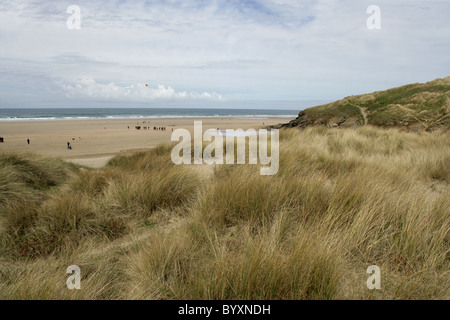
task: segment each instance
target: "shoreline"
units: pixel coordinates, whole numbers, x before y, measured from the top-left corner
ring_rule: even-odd
[[[263,115],[233,116],[230,115],[226,116],[178,116],[180,117],[172,116],[136,117],[130,117],[98,118],[81,118],[83,117],[75,118],[30,118],[8,119],[0,118],[0,124],[5,123],[22,123],[43,122],[66,121],[99,121],[103,120],[107,121],[112,120],[153,120],[176,119],[182,119],[213,118],[233,118],[241,120],[253,119],[258,120],[262,120],[271,118],[290,119],[295,117],[298,115],[279,115],[275,116],[269,115]]]
[[[103,167],[111,157],[121,152],[130,152],[135,150],[152,148],[160,144],[171,142],[172,129],[184,128],[192,133],[194,121],[202,121],[203,130],[212,128],[225,129],[241,129],[246,130],[251,128],[257,130],[265,126],[285,123],[289,118],[281,116],[271,117],[245,117],[241,116],[219,117],[206,116],[198,117],[193,116],[187,117],[180,117],[121,119],[69,119],[25,121],[6,121],[0,122],[0,137],[4,137],[4,143],[0,143],[0,151],[29,151],[43,155],[60,158],[74,163],[91,167]],[[166,127],[165,131],[153,130],[153,127]],[[67,150],[67,142],[71,142],[72,150]],[[140,130],[136,130],[135,126],[141,126]],[[30,139],[30,144],[27,144],[27,139]],[[144,131],[144,127],[150,128]]]

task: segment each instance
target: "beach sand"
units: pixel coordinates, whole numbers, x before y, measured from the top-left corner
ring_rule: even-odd
[[[178,118],[136,119],[66,120],[40,121],[6,122],[0,122],[0,137],[4,137],[4,143],[0,143],[0,151],[30,151],[44,155],[56,157],[82,165],[93,167],[100,167],[106,164],[108,160],[118,153],[155,147],[159,144],[171,142],[172,129],[184,128],[189,130],[192,134],[194,121],[202,121],[203,131],[209,128],[230,129],[247,129],[252,128],[256,130],[264,126],[288,122],[290,118],[269,118],[210,117],[206,118]],[[166,126],[166,131],[154,131],[152,127],[161,127]],[[72,150],[67,150],[67,142],[71,142]],[[134,126],[141,126],[141,130],[136,130]],[[27,144],[27,139],[30,139],[30,145]],[[145,125],[150,130],[144,130]]]

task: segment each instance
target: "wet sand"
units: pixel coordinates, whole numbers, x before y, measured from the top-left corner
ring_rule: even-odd
[[[162,143],[170,143],[172,129],[183,128],[193,132],[194,121],[202,121],[204,131],[209,128],[230,129],[247,129],[252,128],[256,130],[264,126],[288,122],[290,118],[241,118],[235,117],[209,118],[170,118],[148,119],[125,119],[75,120],[32,121],[14,122],[0,122],[0,137],[4,137],[5,142],[0,144],[0,151],[30,151],[48,156],[58,157],[79,164],[92,167],[101,167],[117,153],[150,148]],[[166,131],[155,131],[152,127],[162,127],[166,127]],[[67,150],[67,142],[71,142],[72,150]],[[141,130],[136,130],[134,126],[141,126]],[[27,144],[27,139],[30,139],[30,145]],[[145,131],[143,127],[150,127]]]

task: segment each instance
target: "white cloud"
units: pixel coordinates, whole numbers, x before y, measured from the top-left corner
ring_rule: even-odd
[[[169,86],[157,85],[155,86],[151,84],[147,87],[146,84],[135,84],[127,86],[119,86],[112,82],[107,84],[98,83],[93,79],[80,79],[76,82],[71,84],[65,83],[58,83],[70,99],[90,99],[108,101],[126,101],[143,102],[157,100],[208,100],[225,101],[222,96],[214,92],[204,92],[200,93],[196,92],[177,91]]]
[[[63,97],[71,93],[71,99],[121,99],[128,96],[138,99],[155,99],[169,95],[174,99],[196,99],[221,96],[227,99],[254,99],[281,100],[336,99],[349,95],[373,91],[413,82],[422,82],[450,75],[450,28],[448,17],[450,1],[434,1],[376,0],[381,9],[381,30],[368,30],[366,26],[366,8],[374,2],[361,0],[310,0],[214,0],[92,1],[47,1],[15,0],[0,2],[0,92],[11,101],[21,101],[23,96],[8,88],[22,86],[26,74],[29,82],[42,84],[51,89],[60,89]],[[66,26],[66,7],[75,3],[81,7],[81,30],[68,30]],[[163,89],[142,93],[128,85],[147,82],[164,84]],[[76,88],[78,79],[94,79],[95,83],[83,89]],[[28,94],[42,100],[47,91],[31,88]]]

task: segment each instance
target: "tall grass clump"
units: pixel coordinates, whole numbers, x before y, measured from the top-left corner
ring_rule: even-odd
[[[10,240],[15,239],[13,242],[24,236],[35,223],[38,216],[40,207],[48,198],[50,192],[62,185],[72,176],[76,173],[77,168],[73,165],[57,159],[47,158],[29,153],[22,153],[2,152],[0,155],[0,220],[3,231],[0,235],[0,252],[7,252],[11,251]]]
[[[174,166],[173,165],[171,158],[172,145],[168,144],[169,145],[160,145],[154,148],[147,151],[142,151],[136,152],[129,154],[118,155],[108,161],[107,166],[127,170],[149,171],[156,170],[162,171],[170,168]]]
[[[218,172],[218,176],[204,191],[199,199],[197,208],[203,215],[203,219],[217,226],[227,226],[240,223],[242,221],[262,226],[271,223],[277,213],[287,210],[297,217],[299,221],[305,221],[315,215],[319,215],[327,209],[331,196],[329,188],[322,178],[311,173],[300,176],[292,175],[288,184],[283,176],[261,176],[258,167],[250,166],[237,167],[224,175],[223,169]]]
[[[131,215],[136,214],[142,216],[148,216],[158,209],[173,208],[187,204],[195,197],[197,190],[201,184],[201,180],[196,172],[191,172],[182,168],[174,168],[165,172],[161,171],[131,173],[123,176],[119,180],[111,182],[105,192],[105,197],[112,208]]]
[[[3,246],[7,254],[15,258],[29,258],[45,256],[52,254],[58,254],[65,251],[74,249],[82,243],[85,238],[92,236],[109,239],[114,239],[123,235],[126,229],[124,222],[119,218],[102,214],[95,206],[85,194],[66,192],[54,192],[40,207],[36,209],[33,221],[21,230],[14,230],[10,228],[10,232],[6,233],[2,239]]]
[[[341,262],[327,241],[317,241],[315,235],[305,230],[293,232],[285,239],[279,236],[281,232],[280,214],[268,228],[269,232],[254,233],[251,226],[247,224],[235,229],[235,233],[218,237],[214,230],[206,226],[206,238],[201,240],[192,232],[192,228],[202,228],[200,219],[189,225],[185,225],[164,235],[156,235],[135,249],[127,260],[130,292],[129,298],[173,299],[331,299],[337,296]]]
[[[111,181],[105,190],[105,198],[112,209],[127,214],[145,217],[149,216],[154,212],[161,209],[173,209],[177,207],[188,205],[195,197],[198,189],[201,185],[203,180],[197,172],[173,164],[171,158],[172,145],[160,145],[148,151],[139,152],[129,155],[120,155],[110,160],[107,166],[108,169],[121,169],[121,174],[119,178]]]
[[[45,196],[45,192],[51,188],[60,185],[65,182],[71,172],[76,170],[74,166],[61,160],[46,158],[29,153],[22,153],[0,152],[0,213],[7,214],[11,211],[26,204],[30,206],[34,203],[41,201]]]

